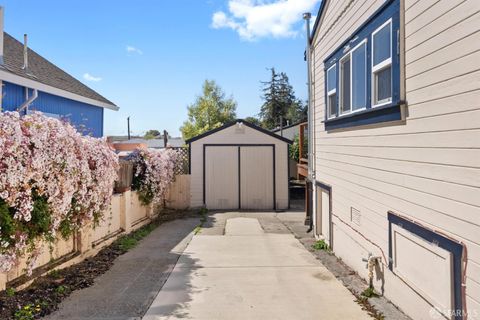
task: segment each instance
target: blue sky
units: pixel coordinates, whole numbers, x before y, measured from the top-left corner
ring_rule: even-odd
[[[227,95],[232,95],[238,103],[237,112],[238,118],[257,114],[261,104],[260,80],[268,80],[269,72],[265,69],[272,67],[287,73],[299,98],[306,99],[306,65],[303,59],[305,44],[304,28],[301,12],[311,10],[315,15],[318,8],[319,0],[141,0],[134,1],[106,0],[42,0],[8,0],[1,3],[5,8],[5,30],[21,41],[24,33],[29,34],[29,44],[31,48],[117,104],[121,111],[105,111],[105,135],[126,134],[126,117],[131,116],[131,129],[134,134],[141,134],[150,129],[168,130],[172,135],[180,135],[179,128],[187,116],[187,106],[194,101],[205,79],[213,79],[223,88]]]

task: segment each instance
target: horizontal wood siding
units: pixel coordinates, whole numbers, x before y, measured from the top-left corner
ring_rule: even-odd
[[[406,122],[337,131],[326,132],[323,123],[325,117],[324,60],[386,1],[377,0],[329,1],[323,20],[314,39],[313,64],[313,99],[315,115],[315,164],[317,180],[332,186],[333,192],[332,212],[349,223],[351,206],[361,211],[362,223],[357,228],[384,251],[388,253],[388,229],[387,212],[391,210],[449,235],[465,243],[468,249],[467,288],[467,302],[470,310],[480,305],[480,178],[480,1],[472,0],[437,1],[433,0],[402,0],[405,10],[405,81],[408,110]],[[349,246],[337,243],[346,234],[368,252],[378,252],[378,248],[355,236],[349,227],[334,218],[334,230],[342,230],[337,236],[333,235],[335,252],[355,267],[361,266]],[[410,311],[415,308],[402,305],[405,293],[385,292],[391,299]],[[363,275],[365,270],[357,269]]]
[[[38,98],[32,103],[29,109],[59,115],[69,121],[84,135],[91,135],[97,137],[103,137],[103,125],[104,109],[81,102],[43,92],[39,92]],[[18,109],[25,100],[25,88],[8,82],[3,82],[3,94],[2,105],[3,111],[14,111]]]

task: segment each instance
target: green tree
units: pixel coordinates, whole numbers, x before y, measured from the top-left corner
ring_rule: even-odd
[[[255,125],[260,126],[262,125],[260,120],[256,117],[250,116],[251,117],[246,117],[245,120],[246,121],[250,123]]]
[[[277,126],[282,115],[286,110],[282,110],[284,106],[281,101],[280,94],[280,75],[276,72],[274,68],[270,68],[271,76],[270,81],[261,82],[263,86],[262,90],[263,94],[262,99],[265,101],[261,107],[259,115],[262,122],[263,127],[269,129],[273,129]]]
[[[264,127],[268,129],[273,129],[281,125],[285,126],[288,123],[293,123],[301,121],[306,118],[306,106],[296,97],[292,86],[290,85],[288,76],[283,72],[277,73],[275,69],[271,68],[271,76],[270,81],[262,82],[263,86],[262,90],[263,94],[262,98],[264,102],[262,106],[259,114]]]
[[[157,130],[153,129],[154,130],[149,130],[145,133],[144,138],[147,139],[153,139],[158,137],[162,134]]]
[[[205,80],[202,89],[202,95],[198,96],[195,102],[188,107],[188,119],[180,129],[183,137],[186,140],[210,130],[219,127],[228,122],[235,120],[236,116],[236,108],[237,104],[233,98],[233,97],[226,98],[222,89],[213,80]]]

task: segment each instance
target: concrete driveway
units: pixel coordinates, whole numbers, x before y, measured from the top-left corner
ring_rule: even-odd
[[[289,319],[372,319],[354,300],[354,296],[316,259],[312,256],[292,234],[274,213],[220,213],[210,218],[208,226],[202,230],[200,234],[194,236],[182,254],[165,284],[153,302],[143,319],[147,320],[162,319]]]

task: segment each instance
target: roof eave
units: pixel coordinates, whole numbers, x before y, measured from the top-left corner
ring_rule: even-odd
[[[320,22],[326,6],[326,4],[328,0],[322,0],[317,14],[316,20],[312,29],[312,31],[310,37],[310,41],[312,44],[319,26]]]
[[[51,86],[35,80],[20,76],[9,71],[6,68],[2,67],[0,69],[0,80],[10,82],[15,84],[44,92],[58,96],[81,102],[99,107],[117,111],[119,110],[119,107],[112,103],[109,103],[86,97],[61,89]]]
[[[201,134],[186,140],[185,141],[186,144],[189,144],[193,142],[201,139],[214,133],[218,132],[234,125],[240,122],[251,128],[259,131],[272,137],[287,143],[289,144],[293,144],[293,141],[290,140],[286,138],[280,136],[270,131],[246,121],[243,119],[237,119],[233,121],[228,123],[220,127],[213,129]]]

